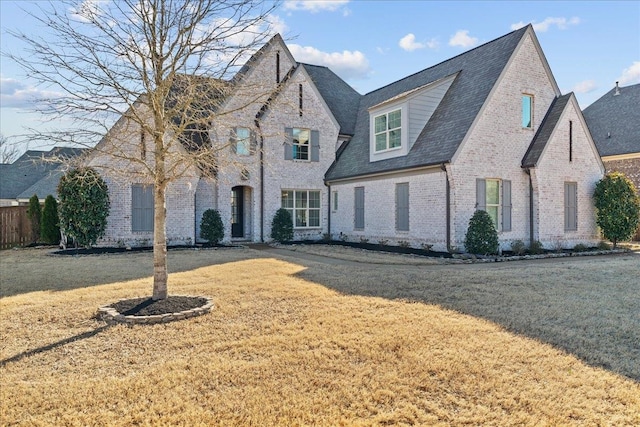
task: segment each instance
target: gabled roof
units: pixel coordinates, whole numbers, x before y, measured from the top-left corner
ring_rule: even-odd
[[[340,134],[347,135],[354,135],[357,114],[360,101],[362,96],[327,67],[301,63],[299,65],[303,67],[307,72],[329,108],[340,125]]]
[[[26,152],[12,164],[3,166],[0,170],[0,199],[15,199],[24,192],[35,185],[41,180],[50,178],[55,170],[59,168],[63,159],[69,159],[77,156],[84,152],[86,149],[63,147],[56,147],[48,151],[30,150]],[[40,198],[44,198],[49,194],[55,193],[40,194],[39,192],[33,192],[27,196],[28,198],[37,193]]]
[[[589,129],[599,152],[602,157],[640,152],[640,110],[639,106],[640,94],[640,84],[619,88],[619,95],[613,95],[617,92],[615,88],[608,92],[585,109],[583,113]]]
[[[535,167],[555,128],[573,93],[571,93],[555,98],[545,116],[529,147],[522,161],[522,167],[526,168],[531,167]]]
[[[391,84],[363,96],[360,102],[354,135],[342,153],[326,174],[325,179],[332,180],[374,173],[385,172],[415,167],[435,165],[450,161],[460,145],[523,36],[532,27],[529,25]],[[430,119],[423,129],[407,156],[373,162],[369,162],[369,108],[391,98],[455,73],[459,73]]]

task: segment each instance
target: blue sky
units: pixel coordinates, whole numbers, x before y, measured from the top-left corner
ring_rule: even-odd
[[[552,71],[563,93],[574,91],[583,109],[613,87],[618,80],[622,86],[640,83],[640,1],[499,2],[373,1],[332,1],[285,1],[270,19],[275,28],[282,33],[297,61],[329,66],[361,93],[365,93],[440,62],[527,24],[532,23]],[[39,89],[13,64],[3,57],[0,61],[1,92],[0,107],[0,133],[9,137],[24,133],[24,126],[39,126],[38,117],[25,112],[26,99],[39,93]],[[1,0],[0,5],[2,34],[0,43],[3,52],[19,53],[23,47],[5,33],[7,29],[38,31],[37,27],[20,8],[31,8],[28,3]]]

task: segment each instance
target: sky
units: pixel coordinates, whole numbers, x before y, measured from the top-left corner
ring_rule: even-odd
[[[615,86],[616,80],[623,86],[640,83],[640,1],[532,1],[387,1],[341,0],[284,1],[269,19],[276,30],[282,34],[296,61],[327,66],[358,91],[364,94],[441,62],[528,24],[532,24],[558,85],[563,93],[575,92],[581,108],[585,108]],[[18,142],[26,127],[46,126],[36,114],[28,112],[30,98],[37,97],[41,90],[14,64],[3,55],[0,59],[0,134]],[[24,47],[5,32],[11,29],[37,34],[39,27],[23,10],[35,6],[27,2],[0,0],[0,44],[2,52],[20,53]],[[21,142],[21,148],[40,149],[47,148],[29,146],[29,142]]]

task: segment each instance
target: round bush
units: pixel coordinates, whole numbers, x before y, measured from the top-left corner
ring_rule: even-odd
[[[640,223],[640,198],[634,185],[624,174],[616,172],[608,174],[596,184],[594,195],[595,206],[597,211],[596,218],[596,223],[600,228],[604,237],[612,242],[615,250],[619,241],[624,241],[632,237]]]
[[[224,228],[220,213],[216,210],[212,209],[207,209],[204,213],[201,220],[201,224],[200,237],[207,240],[212,244],[218,244],[224,237]]]
[[[285,242],[293,240],[293,223],[292,218],[289,212],[283,208],[279,208],[274,217],[272,223],[271,233],[271,237],[278,242]]]
[[[469,226],[465,238],[465,247],[468,253],[487,255],[497,253],[499,247],[497,231],[494,226],[493,221],[487,212],[482,210],[477,210],[469,221]]]

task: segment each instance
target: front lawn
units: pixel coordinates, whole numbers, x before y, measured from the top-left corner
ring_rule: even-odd
[[[130,254],[67,258],[56,263],[69,277],[58,289],[53,283],[33,284],[27,293],[15,289],[20,261],[10,257],[23,255],[46,262],[51,258],[35,251],[2,253],[2,289],[8,279],[14,287],[0,299],[0,378],[1,425],[285,425],[640,425],[640,383],[602,369],[590,367],[576,357],[524,336],[514,335],[495,323],[401,295],[408,288],[428,294],[428,283],[419,282],[419,272],[445,276],[454,271],[435,266],[361,268],[270,258],[268,251],[182,251],[170,254],[169,263],[181,271],[170,275],[170,294],[213,296],[215,307],[210,314],[184,321],[148,326],[110,326],[92,318],[98,306],[121,299],[149,295],[152,280],[144,275],[147,258],[138,258],[139,272],[125,258]],[[111,269],[123,262],[133,279],[108,282]],[[376,274],[378,282],[370,284],[379,295],[363,295],[363,278]],[[35,274],[42,283],[65,275],[62,271]],[[380,286],[397,287],[396,295],[381,296]],[[79,271],[86,275],[86,286],[80,285]],[[451,288],[459,285],[449,276]],[[473,273],[479,281],[484,273]]]

